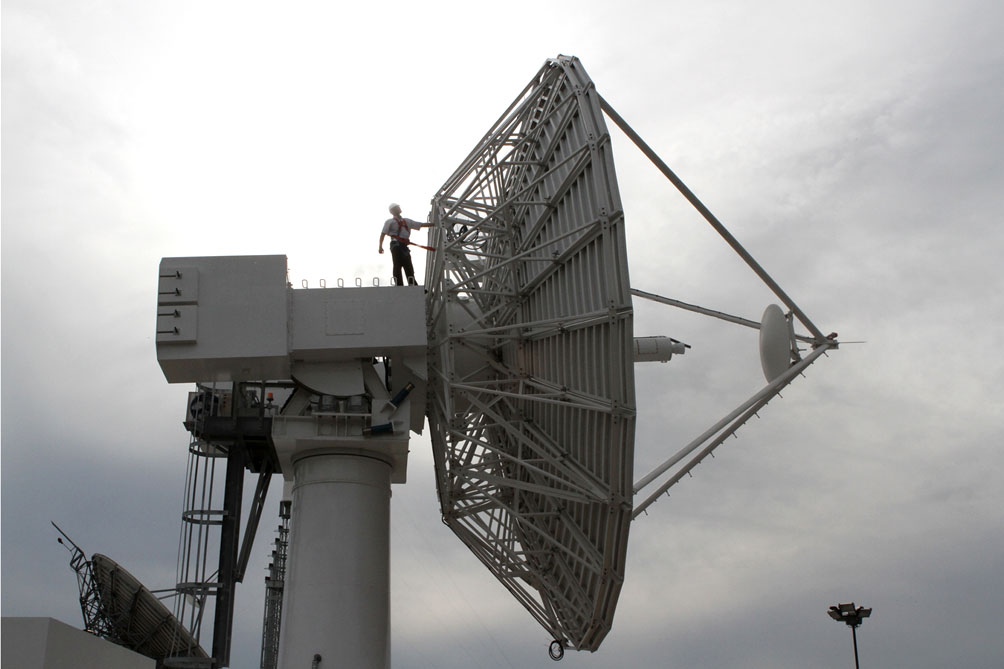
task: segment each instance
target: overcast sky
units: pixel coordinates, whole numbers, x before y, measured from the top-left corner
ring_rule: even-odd
[[[181,424],[188,386],[169,386],[158,367],[153,343],[157,265],[163,256],[285,254],[294,285],[390,277],[389,257],[375,253],[388,202],[401,202],[405,215],[424,221],[431,197],[548,57],[577,55],[601,93],[708,205],[821,328],[848,343],[821,361],[632,527],[626,580],[613,630],[597,653],[568,653],[562,667],[757,668],[852,667],[851,633],[826,617],[828,605],[852,601],[875,609],[858,634],[862,667],[1004,667],[1004,366],[999,346],[1004,330],[1004,169],[1004,5],[990,0],[805,2],[544,2],[320,3],[4,0],[2,20],[2,615],[51,616],[80,627],[75,580],[49,521],[56,521],[87,551],[108,554],[151,588],[173,587],[188,437]],[[439,521],[427,434],[412,439],[408,485],[395,487],[392,500],[394,668],[546,667],[548,636]],[[758,320],[771,295],[611,124],[634,287]],[[711,323],[656,305],[636,303],[636,333],[676,336],[694,347],[668,364],[638,367],[637,479],[760,386],[756,331]],[[264,574],[279,502],[272,495],[246,582],[239,588],[232,667],[258,667]]]

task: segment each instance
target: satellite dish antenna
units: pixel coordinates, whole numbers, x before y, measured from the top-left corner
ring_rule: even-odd
[[[158,667],[195,667],[208,666],[207,655],[198,642],[163,603],[134,576],[111,558],[96,553],[88,560],[83,550],[66,535],[56,524],[51,523],[62,536],[56,540],[71,552],[70,564],[76,573],[80,592],[80,602],[86,631],[158,661]]]
[[[157,358],[168,382],[231,383],[216,417],[204,401],[186,423],[200,449],[227,451],[227,496],[237,499],[227,518],[239,512],[239,482],[244,466],[259,473],[259,502],[272,471],[282,472],[292,498],[278,659],[283,668],[334,656],[353,666],[389,666],[389,486],[406,481],[409,430],[420,433],[428,416],[442,519],[551,636],[550,657],[560,659],[566,648],[596,651],[610,630],[624,578],[630,523],[825,352],[838,346],[835,335],[825,336],[700,201],[602,98],[576,58],[563,56],[547,61],[433,198],[426,287],[291,289],[284,256],[166,258],[161,261],[157,329]],[[759,330],[767,385],[644,477],[633,483],[636,409],[633,365],[640,361],[665,361],[688,346],[669,337],[634,338],[633,298],[648,299]],[[787,308],[770,307],[760,323],[631,288],[621,203],[604,116],[611,119],[652,161]],[[220,567],[240,575],[247,559],[235,527],[221,540]],[[232,607],[232,577],[221,578],[222,603]],[[249,546],[261,507],[256,500],[243,545]],[[791,318],[803,323],[810,335],[794,335]],[[812,352],[802,358],[795,342],[811,344]],[[637,503],[639,493],[655,483],[656,491]],[[225,619],[213,635],[230,632]],[[227,658],[228,645],[213,657]]]
[[[428,413],[443,520],[552,636],[551,657],[560,660],[565,648],[595,651],[611,628],[623,577],[630,521],[691,469],[836,340],[825,338],[727,230],[598,93],[576,57],[561,56],[545,64],[431,201],[435,253],[427,267],[430,381],[434,397]],[[623,215],[604,114],[613,120],[811,331],[815,352],[794,369],[798,354],[790,322],[775,304],[758,323],[630,288]],[[663,336],[665,355],[636,353],[659,343],[634,338],[632,296],[651,299],[761,329],[761,354],[769,386],[633,486],[635,414],[633,363],[682,353],[687,346]],[[638,507],[634,495],[683,461],[683,467]]]

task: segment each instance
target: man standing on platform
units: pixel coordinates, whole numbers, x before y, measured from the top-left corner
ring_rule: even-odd
[[[398,286],[404,286],[404,277],[407,277],[408,285],[417,285],[409,247],[410,232],[424,227],[430,227],[432,224],[425,224],[403,217],[400,205],[393,203],[388,206],[392,217],[385,222],[379,239],[379,253],[384,254],[384,240],[387,236],[391,237],[390,247],[393,263],[393,275]]]

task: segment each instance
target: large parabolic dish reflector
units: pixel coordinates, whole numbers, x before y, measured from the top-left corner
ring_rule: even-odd
[[[622,211],[607,131],[595,87],[576,58],[562,57],[547,62],[432,201],[433,247],[427,267],[430,379],[429,417],[443,520],[558,642],[579,650],[596,650],[610,629],[623,579],[631,513],[635,412],[633,364],[633,318]]]

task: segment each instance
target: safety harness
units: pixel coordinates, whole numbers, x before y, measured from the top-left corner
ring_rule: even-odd
[[[397,226],[398,234],[391,234],[390,237],[395,241],[402,245],[407,246],[412,245],[428,251],[434,251],[435,249],[431,247],[413,243],[408,237],[402,237],[400,234],[402,227],[407,227],[395,218],[394,220]]]

